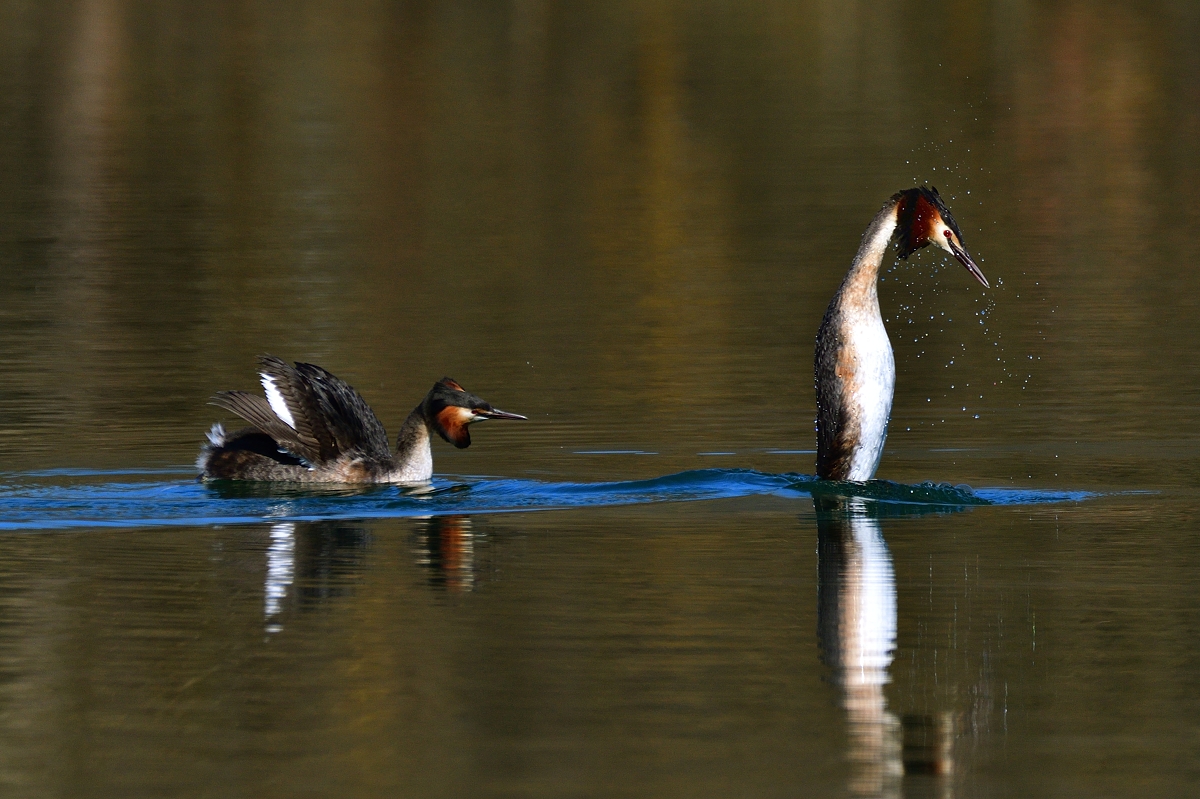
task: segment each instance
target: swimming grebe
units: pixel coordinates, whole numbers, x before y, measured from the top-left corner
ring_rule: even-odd
[[[896,193],[879,211],[864,234],[857,255],[827,309],[817,335],[814,367],[817,401],[818,475],[821,479],[863,481],[873,478],[881,458],[893,397],[895,374],[893,354],[880,311],[876,285],[880,265],[890,243],[896,239],[901,259],[933,242],[954,256],[986,288],[987,280],[963,247],[961,231],[935,188],[918,187]]]
[[[390,451],[386,429],[356,390],[321,367],[305,363],[290,365],[275,356],[260,356],[260,378],[266,397],[242,391],[222,391],[210,401],[253,425],[230,435],[219,422],[214,425],[196,463],[202,479],[339,483],[423,483],[432,477],[431,430],[460,449],[470,446],[469,424],[489,419],[527,419],[521,415],[499,411],[449,378],[438,381],[402,424],[395,452]]]

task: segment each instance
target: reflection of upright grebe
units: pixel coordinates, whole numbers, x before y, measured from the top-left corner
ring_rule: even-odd
[[[266,397],[241,391],[222,391],[211,402],[249,422],[253,426],[228,435],[220,423],[214,425],[196,463],[203,478],[322,483],[422,483],[432,478],[431,431],[461,449],[470,445],[469,424],[488,419],[523,419],[527,417],[497,410],[447,377],[438,382],[402,424],[395,451],[391,452],[385,428],[355,389],[319,366],[297,362],[294,367],[273,356],[260,357],[260,376]]]
[[[895,581],[891,558],[876,519],[869,516],[863,499],[813,498],[817,510],[819,570],[818,609],[819,638],[824,656],[842,690],[843,704],[847,717],[850,760],[854,768],[850,786],[854,796],[899,796],[902,773],[900,725],[895,715],[888,711],[884,689],[895,646],[897,613]]]
[[[867,228],[854,261],[828,307],[817,336],[814,370],[817,396],[818,476],[822,479],[864,481],[873,478],[881,458],[892,404],[895,376],[893,354],[878,303],[877,276],[885,252],[894,238],[898,243],[901,259],[932,242],[951,253],[985,288],[989,282],[964,249],[960,230],[935,189],[920,187],[898,192],[884,205]]]

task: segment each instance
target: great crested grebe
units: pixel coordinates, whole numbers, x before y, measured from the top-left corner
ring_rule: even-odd
[[[896,239],[901,259],[933,242],[951,254],[986,288],[988,281],[963,247],[961,231],[935,188],[918,187],[898,192],[882,207],[864,233],[857,255],[826,311],[816,339],[814,372],[817,398],[818,478],[834,480],[865,481],[873,478],[882,455],[893,398],[895,371],[893,354],[878,304],[877,285],[879,268],[890,243]]]
[[[469,424],[489,419],[527,419],[521,415],[499,411],[449,378],[440,379],[401,425],[395,452],[391,451],[385,428],[355,389],[319,366],[303,363],[292,366],[275,356],[260,356],[260,378],[266,397],[242,391],[221,391],[210,401],[253,425],[229,435],[220,423],[215,423],[196,463],[202,479],[221,479],[323,483],[422,483],[432,478],[431,430],[460,449],[470,446]]]

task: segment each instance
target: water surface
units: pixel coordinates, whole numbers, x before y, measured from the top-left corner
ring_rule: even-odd
[[[1188,266],[1200,228],[1200,15],[1190,3],[962,3],[932,9],[912,3],[586,4],[234,4],[70,0],[0,7],[0,787],[17,796],[563,796],[1190,796],[1200,780],[1198,546],[1200,276]],[[262,352],[319,363],[358,387],[391,431],[443,374],[530,422],[477,427],[469,450],[436,446],[433,491],[261,489],[196,483],[190,464],[219,411],[205,403],[216,389],[255,388],[254,358]],[[887,270],[879,292],[897,356],[897,395],[879,484],[851,489],[813,483],[811,347],[819,320],[875,210],[895,191],[928,180],[946,197],[992,290],[929,250]]]

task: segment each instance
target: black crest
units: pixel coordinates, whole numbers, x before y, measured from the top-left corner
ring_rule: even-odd
[[[922,186],[902,191],[893,197],[897,204],[897,230],[896,239],[900,257],[904,260],[912,253],[930,243],[935,233],[934,226],[939,219],[962,241],[961,231],[949,210],[942,200],[936,187],[926,187]]]

